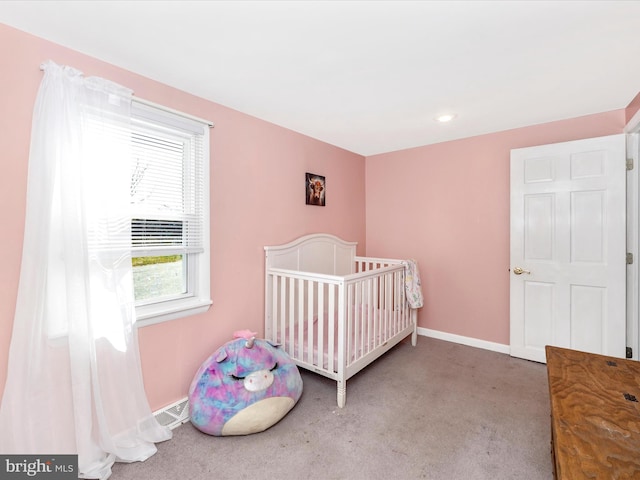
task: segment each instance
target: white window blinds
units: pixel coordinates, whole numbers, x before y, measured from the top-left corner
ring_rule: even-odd
[[[204,144],[206,124],[133,101],[132,107],[131,138],[132,158],[131,199],[133,211],[131,226],[132,236],[133,256],[154,256],[199,253],[204,249],[203,241],[204,211],[203,199],[204,177]]]

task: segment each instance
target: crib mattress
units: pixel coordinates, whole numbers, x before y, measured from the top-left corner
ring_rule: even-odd
[[[336,372],[338,363],[338,317],[337,313],[333,315],[324,314],[321,323],[316,315],[310,323],[308,319],[293,325],[293,329],[287,328],[282,342],[288,354],[293,358],[326,370]],[[347,365],[357,360],[391,337],[392,333],[388,331],[392,322],[386,322],[387,329],[383,320],[383,311],[364,308],[362,314],[351,317],[351,323],[347,323],[346,339],[347,349],[345,353]],[[302,346],[300,342],[300,328],[302,328]],[[331,342],[333,344],[332,355],[329,346]],[[334,325],[330,335],[330,323]],[[322,333],[322,343],[320,343],[320,333]],[[320,351],[322,356],[322,363],[319,358]],[[328,360],[332,358],[332,363]]]

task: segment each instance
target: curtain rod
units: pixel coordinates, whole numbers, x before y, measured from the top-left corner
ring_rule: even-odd
[[[131,100],[147,106],[148,106],[174,114],[205,124],[212,128],[214,127],[214,123],[208,120],[203,119],[165,106],[136,96],[134,94]],[[44,72],[44,64],[40,64],[40,70]]]

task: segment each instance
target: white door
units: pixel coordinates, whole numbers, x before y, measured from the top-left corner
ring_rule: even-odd
[[[625,136],[621,134],[584,140],[511,150],[510,351],[513,356],[546,363],[545,344],[619,357],[625,357],[626,325],[626,171]]]

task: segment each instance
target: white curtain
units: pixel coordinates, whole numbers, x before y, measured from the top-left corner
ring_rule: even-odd
[[[0,452],[8,454],[78,454],[80,478],[108,478],[114,461],[142,461],[157,452],[154,443],[172,438],[170,430],[159,425],[151,413],[143,385],[134,316],[133,284],[130,247],[130,199],[131,163],[126,126],[130,113],[132,91],[103,79],[85,78],[79,71],[49,62],[43,63],[44,75],[34,108],[28,175],[26,222],[19,288],[9,356],[8,376],[0,410]]]

